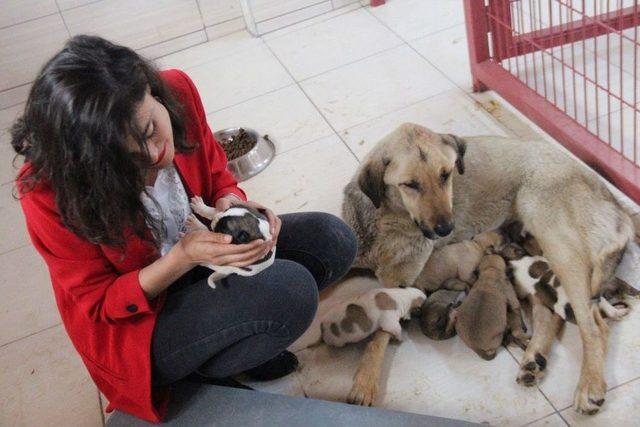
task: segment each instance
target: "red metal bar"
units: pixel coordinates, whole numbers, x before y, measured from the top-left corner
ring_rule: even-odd
[[[383,5],[386,3],[386,0],[371,0],[370,2],[370,6],[373,7],[375,7]]]
[[[546,49],[589,38],[595,37],[609,33],[614,30],[621,31],[635,26],[636,21],[640,15],[636,5],[622,9],[620,15],[613,15],[609,13],[604,13],[593,17],[585,16],[587,22],[583,24],[583,19],[554,26],[541,30],[513,36],[511,45],[501,50],[501,59],[533,52],[539,49]]]
[[[474,72],[476,78],[499,94],[507,101],[533,121],[574,154],[623,191],[636,202],[640,203],[640,170],[637,166],[615,150],[605,144],[597,137],[541,96],[534,92],[499,65],[491,61],[486,61],[475,66]]]
[[[473,82],[473,90],[477,92],[487,90],[487,88],[476,76],[475,70],[478,65],[490,59],[490,55],[488,37],[488,25],[486,13],[486,8],[483,0],[464,0],[464,10],[466,22],[466,29],[469,53],[470,65]]]

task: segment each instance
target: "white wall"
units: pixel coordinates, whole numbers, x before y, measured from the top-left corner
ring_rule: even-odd
[[[135,49],[147,57],[154,59],[167,54],[214,39],[245,28],[245,20],[239,0],[0,0],[0,110],[19,105],[25,101],[31,84],[43,63],[62,47],[66,39],[73,35],[84,33],[97,34],[115,42]],[[258,34],[262,34],[356,2],[359,0],[249,0]]]

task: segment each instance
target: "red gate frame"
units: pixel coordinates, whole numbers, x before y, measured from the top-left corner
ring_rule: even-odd
[[[582,21],[551,27],[545,30],[514,37],[504,31],[491,31],[488,11],[510,26],[511,21],[509,4],[510,0],[490,0],[489,5],[485,7],[485,0],[464,0],[464,9],[470,61],[474,92],[490,89],[495,91],[579,158],[624,192],[636,202],[640,204],[640,167],[612,148],[546,99],[527,86],[515,76],[498,64],[500,60],[546,48],[556,46],[606,33],[609,27],[620,29],[632,27],[640,15],[637,5],[622,10],[623,20],[618,12],[613,16],[606,14],[591,17],[586,27]],[[491,57],[489,46],[490,39],[493,46],[499,46]],[[536,45],[522,42],[525,37],[536,40]]]

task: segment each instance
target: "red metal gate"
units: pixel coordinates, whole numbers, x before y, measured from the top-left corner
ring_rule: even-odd
[[[638,104],[640,100],[640,72],[638,27],[640,23],[639,0],[464,0],[470,59],[475,91],[494,90],[566,147],[640,204],[640,117]]]

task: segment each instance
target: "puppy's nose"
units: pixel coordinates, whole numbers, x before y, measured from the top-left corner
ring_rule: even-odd
[[[454,228],[454,224],[453,221],[441,220],[439,220],[436,225],[435,224],[434,230],[439,236],[443,237],[449,235]]]

